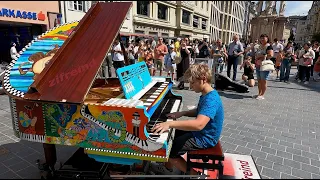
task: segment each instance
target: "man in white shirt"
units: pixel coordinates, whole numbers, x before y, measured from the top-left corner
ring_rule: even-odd
[[[122,51],[120,43],[118,39],[117,38],[114,42],[113,48],[112,53],[113,51],[113,65],[116,71],[119,67],[120,68],[125,66],[124,62],[124,58],[123,51]]]
[[[16,57],[18,54],[16,49],[16,45],[13,41],[11,44],[10,53],[11,59],[15,59],[18,57]]]
[[[277,38],[274,39],[274,44],[272,46],[274,53],[273,58],[271,60],[275,63],[276,58],[281,50],[282,52],[284,48],[282,44],[280,43],[279,42]]]

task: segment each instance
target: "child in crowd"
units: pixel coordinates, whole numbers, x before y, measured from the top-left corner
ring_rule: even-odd
[[[181,171],[186,172],[187,165],[185,160],[180,156],[189,151],[200,149],[205,149],[213,147],[218,143],[222,130],[224,118],[224,110],[222,102],[218,93],[215,89],[213,89],[211,84],[212,74],[207,64],[196,64],[191,66],[184,74],[184,79],[189,81],[192,90],[197,93],[201,93],[197,109],[186,111],[171,113],[167,115],[169,118],[176,119],[184,116],[195,117],[195,119],[185,120],[167,121],[162,123],[156,124],[154,128],[152,129],[153,133],[162,133],[168,131],[171,127],[176,129],[169,158],[169,161],[162,166],[159,164],[151,163],[150,168],[156,174],[174,174],[173,166]],[[190,172],[192,176],[200,174],[193,169]]]
[[[244,69],[244,74],[242,75],[242,79],[246,84],[247,85],[250,87],[254,87],[255,83],[254,77],[253,73],[254,75],[254,68],[252,64],[251,65],[252,58],[249,56],[247,56],[245,60],[241,66],[240,67],[240,71],[243,67]]]
[[[154,76],[155,74],[155,67],[153,62],[154,56],[154,54],[151,48],[150,49],[150,44],[149,46],[148,44],[147,49],[144,49],[144,53],[145,61],[149,70],[151,76]]]
[[[167,72],[167,76],[171,76],[169,75],[171,74],[172,81],[175,83],[174,79],[174,75],[176,70],[176,63],[175,65],[174,61],[176,54],[174,51],[174,46],[169,46],[169,53],[166,54],[164,61],[165,68]]]
[[[276,77],[278,80],[279,78],[279,73],[281,65],[281,63],[284,57],[283,52],[282,50],[279,50],[279,52],[276,58],[275,68],[277,76]]]

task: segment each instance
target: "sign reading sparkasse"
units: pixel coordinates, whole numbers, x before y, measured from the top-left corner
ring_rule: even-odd
[[[26,19],[35,20],[44,21],[45,19],[45,14],[42,13],[42,11],[38,12],[39,13],[34,12],[18,10],[10,9],[6,8],[2,8],[1,10],[0,8],[0,17],[8,17],[17,18]]]

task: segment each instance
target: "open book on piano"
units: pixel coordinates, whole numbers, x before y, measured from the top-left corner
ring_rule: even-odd
[[[44,33],[26,46],[20,53],[19,57],[12,61],[4,76],[4,88],[10,99],[15,135],[22,139],[35,142],[83,147],[90,156],[100,162],[109,162],[123,164],[131,164],[143,160],[147,160],[163,162],[168,160],[174,134],[174,128],[162,134],[153,134],[150,130],[156,123],[173,120],[166,117],[167,113],[179,111],[182,107],[182,97],[172,92],[172,82],[170,78],[160,77],[151,77],[144,62],[139,63],[118,69],[116,73],[118,77],[103,79],[96,78],[105,57],[118,34],[127,13],[131,7],[131,3],[123,2],[119,3],[98,3],[91,8],[80,22],[74,22],[62,25]]]

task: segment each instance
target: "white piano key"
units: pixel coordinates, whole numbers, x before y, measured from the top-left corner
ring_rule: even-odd
[[[165,90],[163,89],[165,88],[162,87],[158,88],[158,90]]]
[[[153,95],[151,95],[150,98],[153,98],[155,99],[159,96]]]
[[[163,90],[156,90],[155,92],[161,93]]]
[[[146,102],[152,102],[156,99],[147,99]]]
[[[160,95],[160,93],[156,92],[151,95]]]
[[[149,106],[153,103],[144,103],[144,106]]]

